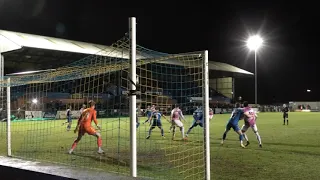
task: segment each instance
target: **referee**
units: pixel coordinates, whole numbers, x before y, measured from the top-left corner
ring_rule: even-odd
[[[288,126],[288,116],[289,108],[285,105],[287,104],[283,104],[283,110],[282,108],[283,116],[283,125],[285,125],[285,121],[286,122]]]

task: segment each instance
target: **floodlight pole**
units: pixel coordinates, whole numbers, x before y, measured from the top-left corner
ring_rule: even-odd
[[[257,100],[257,49],[254,50],[255,58],[255,105],[257,109],[257,103],[258,105]]]
[[[205,171],[205,178],[206,180],[210,180],[210,135],[209,108],[209,78],[208,59],[208,52],[206,49],[203,54],[203,96],[204,116],[204,151]]]
[[[11,102],[10,102],[11,100],[10,95],[11,97],[10,90],[11,92],[10,88],[11,84],[10,86],[10,78],[8,78],[7,81],[7,109],[6,107],[7,111],[7,154],[8,156],[12,156],[11,145]]]
[[[136,129],[136,117],[136,94],[134,93],[130,93],[130,103],[129,107],[130,119],[130,145],[131,155],[130,172],[132,177],[137,177],[137,150]],[[132,16],[129,20],[129,26],[130,46],[130,77],[132,81],[132,82],[130,86],[130,91],[133,92],[136,90],[136,18]]]

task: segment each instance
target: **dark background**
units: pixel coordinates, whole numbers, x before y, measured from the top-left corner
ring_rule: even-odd
[[[74,179],[62,177],[46,174],[30,171],[8,167],[4,166],[0,166],[0,170],[1,176],[3,179],[14,180],[53,180],[74,180]]]
[[[318,25],[319,18],[317,4],[301,4],[273,2],[269,1],[267,3],[243,1],[239,2],[223,1],[202,2],[198,1],[180,1],[174,2],[158,1],[130,1],[88,0],[84,1],[48,0],[0,0],[0,29],[69,39],[108,45],[121,38],[128,30],[128,16],[137,16],[137,38],[138,44],[153,50],[170,53],[176,53],[209,49],[209,60],[229,63],[254,73],[254,52],[249,53],[245,46],[245,41],[249,34],[260,33],[266,42],[258,55],[258,103],[267,103],[306,100],[319,100],[317,81],[318,74],[317,70],[319,30]],[[254,101],[254,78],[236,80],[236,96],[242,96],[244,100]],[[306,89],[311,89],[312,93],[307,93]]]

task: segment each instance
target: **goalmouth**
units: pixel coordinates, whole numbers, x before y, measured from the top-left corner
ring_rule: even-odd
[[[129,34],[112,45],[112,50],[108,50],[110,56],[95,54],[55,70],[36,74],[29,74],[4,77],[1,86],[6,93],[0,101],[5,104],[3,108],[6,113],[7,121],[0,124],[2,130],[0,136],[5,136],[6,146],[0,146],[0,154],[5,149],[7,156],[44,162],[60,163],[70,166],[93,168],[133,177],[147,177],[155,179],[210,179],[210,151],[209,92],[208,51],[193,52],[177,54],[168,54],[151,51],[136,44],[136,18],[129,18]],[[81,107],[86,104],[92,99],[97,103],[96,107],[99,123],[102,127],[101,132],[105,154],[101,155],[95,154],[96,144],[94,138],[86,134],[77,147],[73,156],[66,153],[76,136],[72,131],[67,131],[61,124],[66,120],[64,116],[57,116],[57,112],[65,112],[68,108],[74,112],[72,127],[74,127]],[[166,131],[171,127],[170,112],[177,103],[184,114],[183,127],[186,131],[193,122],[192,112],[201,105],[204,115],[203,128],[194,128],[187,140],[181,140],[185,135],[177,130],[176,136]],[[144,122],[147,118],[145,113],[149,106],[155,106],[157,111],[169,119],[161,118],[162,125],[157,128],[150,130],[150,125]],[[33,121],[24,119],[13,121],[11,118],[22,105],[25,112],[32,112]],[[201,103],[189,101],[191,97],[202,97]],[[44,118],[45,113],[53,116]],[[146,138],[151,132],[151,139]],[[160,135],[164,128],[165,134]],[[87,167],[88,162],[93,167]],[[37,117],[43,121],[36,121]]]

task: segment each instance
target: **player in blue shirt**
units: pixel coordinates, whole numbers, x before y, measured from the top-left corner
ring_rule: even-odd
[[[144,124],[149,121],[151,126],[150,116],[151,117],[155,107],[154,104],[152,107],[148,106],[145,113],[146,113],[147,117],[147,120],[142,124]]]
[[[204,116],[202,107],[198,107],[194,112],[193,114],[193,118],[194,120],[191,126],[188,130],[186,134],[186,137],[188,137],[188,135],[194,127],[198,126],[203,127],[203,120]],[[213,111],[210,107],[209,112],[209,119],[211,120],[213,117]]]
[[[140,125],[139,118],[140,111],[140,107],[139,105],[136,109],[136,127],[137,129]]]
[[[223,145],[226,138],[228,132],[231,128],[239,135],[240,145],[242,148],[246,148],[245,147],[243,144],[243,132],[242,134],[240,127],[239,129],[238,123],[243,117],[245,115],[249,117],[250,119],[251,115],[247,113],[244,113],[244,109],[242,108],[240,108],[240,104],[238,103],[237,102],[236,107],[233,111],[229,120],[226,126],[226,128],[222,138],[221,145]],[[244,106],[247,106],[248,104],[248,102],[244,102]]]
[[[148,134],[149,135],[145,138],[148,139],[149,139],[151,135],[152,130],[156,127],[158,127],[159,128],[161,132],[161,135],[164,139],[164,131],[162,126],[161,117],[164,117],[165,119],[167,118],[158,111],[156,110],[155,109],[151,116],[149,120],[151,121],[152,119],[152,126],[151,124]]]

